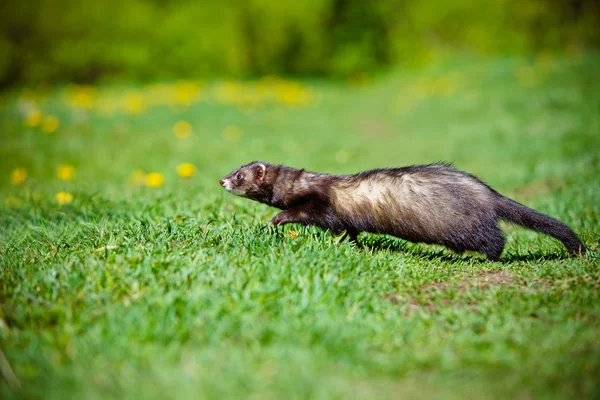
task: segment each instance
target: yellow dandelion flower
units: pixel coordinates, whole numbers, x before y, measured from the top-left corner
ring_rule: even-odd
[[[27,126],[34,127],[39,125],[42,121],[43,116],[40,110],[36,108],[31,108],[27,113],[25,120]]]
[[[69,165],[65,164],[61,165],[59,165],[56,170],[56,176],[61,180],[66,181],[70,181],[75,178],[76,174],[75,168]]]
[[[65,89],[66,94],[71,107],[76,108],[91,109],[94,105],[95,100],[97,95],[97,90],[95,87],[87,85],[74,85]]]
[[[234,142],[239,141],[242,135],[242,131],[240,127],[235,125],[229,125],[225,127],[223,131],[223,135],[225,139],[231,142]]]
[[[11,208],[13,207],[17,207],[21,204],[21,200],[17,197],[13,196],[7,196],[4,200],[4,202],[6,206]]]
[[[56,193],[55,197],[57,202],[61,205],[63,205],[70,204],[73,200],[73,196],[72,194],[67,192],[62,191],[57,193]]]
[[[190,163],[183,163],[178,165],[177,170],[177,174],[182,177],[185,178],[189,178],[196,174],[196,166]]]
[[[56,116],[50,115],[48,115],[43,118],[41,127],[43,132],[48,133],[53,133],[59,128],[60,124],[60,120]]]
[[[298,237],[300,233],[294,230],[290,230],[286,236],[290,238],[290,239],[294,239]]]
[[[303,88],[301,84],[294,82],[284,82],[277,83],[276,90],[278,94],[278,100],[282,103],[288,105],[307,105],[310,100],[307,91]]]
[[[164,183],[164,178],[163,174],[156,172],[152,172],[148,174],[147,173],[145,184],[149,187],[159,187],[163,185]]]
[[[132,172],[131,177],[131,181],[136,184],[144,184],[146,181],[146,175],[145,171],[141,170],[136,170]]]
[[[17,168],[12,171],[10,176],[10,180],[13,185],[17,185],[22,183],[26,181],[28,176],[27,170],[24,168]]]
[[[176,137],[180,139],[184,139],[188,138],[191,134],[192,130],[192,128],[189,122],[182,120],[175,123],[172,129]]]
[[[140,94],[133,92],[129,92],[124,95],[122,99],[122,104],[124,111],[128,114],[139,114],[145,110],[146,106],[144,99]]]
[[[185,81],[179,82],[174,85],[174,90],[173,103],[180,105],[189,105],[199,100],[200,98],[200,89],[199,85],[194,82]]]

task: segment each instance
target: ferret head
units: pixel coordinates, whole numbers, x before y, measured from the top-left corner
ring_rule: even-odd
[[[272,190],[271,186],[267,184],[267,176],[269,172],[268,168],[270,164],[256,161],[240,167],[229,174],[220,180],[220,184],[228,191],[236,195],[262,202],[268,202]]]

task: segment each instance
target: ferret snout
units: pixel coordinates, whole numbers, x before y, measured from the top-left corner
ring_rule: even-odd
[[[225,181],[226,180],[222,179],[219,181],[220,185],[224,187],[225,185]]]

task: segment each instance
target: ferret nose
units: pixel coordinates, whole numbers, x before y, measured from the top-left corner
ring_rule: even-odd
[[[219,181],[221,186],[224,186],[225,182],[224,179],[222,179]]]

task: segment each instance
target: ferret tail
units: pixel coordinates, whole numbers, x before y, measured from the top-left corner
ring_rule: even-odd
[[[576,254],[584,254],[587,250],[585,246],[576,234],[565,224],[558,220],[527,207],[506,197],[500,195],[497,197],[496,210],[498,218],[510,222],[515,223],[529,229],[549,235],[561,241],[570,252]]]

